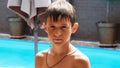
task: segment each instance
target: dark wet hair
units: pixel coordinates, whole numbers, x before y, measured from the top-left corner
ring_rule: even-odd
[[[72,5],[68,2],[64,0],[60,0],[53,2],[48,8],[45,13],[45,23],[48,17],[50,17],[54,19],[52,20],[56,22],[57,20],[58,22],[58,17],[61,16],[61,18],[68,18],[72,24],[75,23],[76,17],[75,10]]]

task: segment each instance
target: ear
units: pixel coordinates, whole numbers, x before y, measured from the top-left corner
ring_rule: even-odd
[[[79,26],[77,22],[73,24],[72,29],[72,33],[75,33],[77,30]]]
[[[45,32],[47,33],[46,23],[44,21],[42,25],[42,26]]]

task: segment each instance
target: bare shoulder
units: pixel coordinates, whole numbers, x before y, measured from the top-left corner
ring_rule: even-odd
[[[74,58],[74,62],[75,68],[90,68],[90,64],[89,59],[85,54],[78,50],[73,54]]]
[[[36,58],[40,57],[38,58],[42,57],[41,58],[45,56],[47,52],[47,50],[41,52],[39,52],[36,54]]]
[[[48,50],[44,51],[43,51],[36,54],[35,59],[35,68],[38,68],[42,66],[42,64],[46,61],[44,61],[47,51]]]

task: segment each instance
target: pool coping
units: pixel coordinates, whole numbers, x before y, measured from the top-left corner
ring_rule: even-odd
[[[108,46],[112,44],[110,44],[100,44],[99,42],[87,41],[75,40],[71,40],[71,43],[74,45],[89,46],[92,47],[98,47],[102,45],[103,46]],[[120,43],[116,44],[113,44],[112,45],[113,47],[104,47],[102,48],[106,48],[119,49],[120,51]],[[48,41],[50,40],[46,37],[38,37],[38,41],[50,42]],[[34,36],[29,36],[27,35],[23,38],[20,39],[30,40],[34,41]],[[0,34],[0,38],[10,38],[10,35],[9,34],[1,33]],[[116,47],[114,47],[114,46],[115,46]]]

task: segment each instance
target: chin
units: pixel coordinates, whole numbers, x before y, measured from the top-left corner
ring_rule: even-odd
[[[59,46],[63,45],[63,42],[53,42],[53,44]]]

